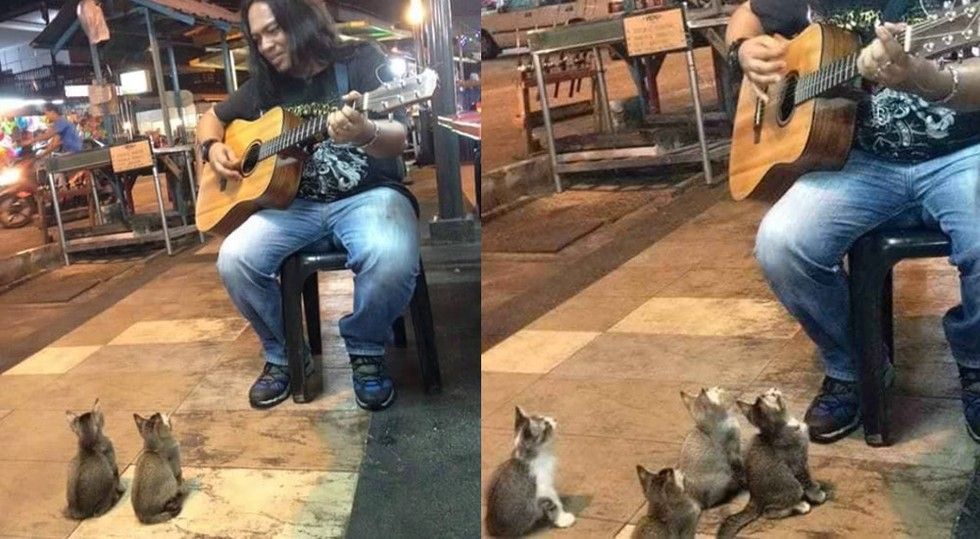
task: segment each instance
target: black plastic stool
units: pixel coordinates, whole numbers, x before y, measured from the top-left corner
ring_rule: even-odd
[[[318,370],[311,376],[305,376],[303,365],[303,315],[300,311],[305,310],[306,324],[312,355],[322,354],[322,341],[319,310],[319,296],[317,272],[346,270],[347,252],[315,253],[300,253],[288,257],[281,268],[281,287],[287,359],[292,383],[291,391],[295,402],[304,403],[313,400],[323,389],[322,373]],[[426,393],[438,393],[441,389],[441,379],[436,348],[431,306],[424,270],[420,259],[418,274],[410,306],[422,381]],[[395,320],[394,331],[396,345],[403,347],[407,344],[404,316]]]
[[[866,442],[872,446],[890,446],[888,427],[884,376],[888,363],[894,361],[893,311],[893,266],[903,259],[949,256],[951,247],[949,237],[940,231],[921,229],[874,230],[859,238],[849,252],[852,331],[859,361],[861,411]]]

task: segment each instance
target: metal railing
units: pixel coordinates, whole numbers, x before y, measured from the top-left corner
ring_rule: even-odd
[[[65,85],[90,84],[93,76],[93,69],[91,65],[83,64],[58,64],[40,67],[14,74],[0,74],[0,94],[10,97],[18,97],[29,98],[33,97],[50,98],[63,98]]]

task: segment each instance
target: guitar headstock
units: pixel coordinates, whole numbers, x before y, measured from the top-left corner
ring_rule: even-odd
[[[376,113],[385,114],[399,108],[430,99],[438,86],[438,74],[433,70],[428,68],[418,74],[409,76],[384,84],[376,90],[370,92],[364,96],[364,108]]]
[[[948,53],[969,48],[980,43],[980,1],[964,5],[952,6],[935,14],[927,20],[915,24],[908,27],[903,37],[906,52],[929,58],[942,56]]]

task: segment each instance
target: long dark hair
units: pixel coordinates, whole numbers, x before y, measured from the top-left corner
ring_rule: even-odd
[[[290,59],[293,66],[298,66],[309,62],[312,57],[327,64],[346,58],[351,47],[342,43],[333,18],[327,9],[323,0],[243,0],[241,6],[242,28],[249,47],[249,65],[251,77],[255,79],[260,96],[267,102],[279,96],[278,88],[284,81],[285,76],[277,72],[260,53],[251,32],[248,19],[248,12],[252,5],[259,2],[267,3],[277,23],[287,35]]]

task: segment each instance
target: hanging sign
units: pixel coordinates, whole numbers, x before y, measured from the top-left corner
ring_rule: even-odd
[[[671,9],[652,11],[629,16],[623,18],[624,33],[628,56],[633,57],[682,50],[688,48],[688,39],[683,11],[680,7]]]
[[[149,140],[142,140],[131,143],[110,147],[110,159],[114,173],[150,168],[154,165],[152,150]]]

